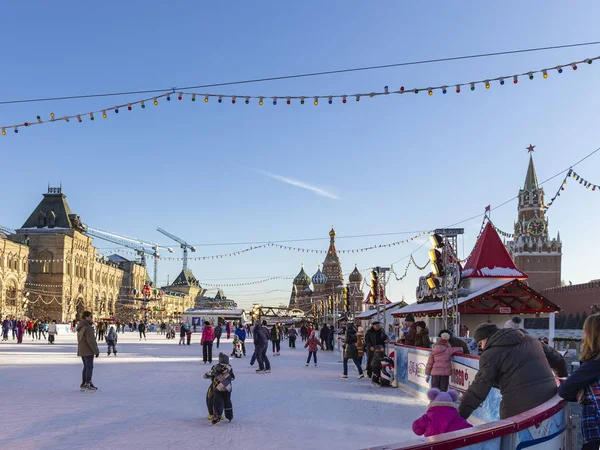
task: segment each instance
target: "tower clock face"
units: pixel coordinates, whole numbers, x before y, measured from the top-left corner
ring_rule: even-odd
[[[541,219],[537,218],[533,219],[529,223],[527,230],[531,235],[538,236],[543,234],[545,230],[545,224]]]

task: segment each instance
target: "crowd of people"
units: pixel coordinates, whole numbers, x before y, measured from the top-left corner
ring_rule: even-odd
[[[57,331],[56,321],[52,321],[40,319],[24,319],[12,317],[6,317],[1,321],[2,331],[2,341],[8,341],[12,335],[12,340],[16,340],[18,344],[22,343],[25,336],[30,337],[32,341],[44,339],[45,341],[47,339],[49,344],[54,344]]]

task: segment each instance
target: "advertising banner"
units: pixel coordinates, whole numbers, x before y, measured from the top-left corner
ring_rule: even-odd
[[[426,377],[425,370],[428,359],[428,354],[421,354],[408,350],[407,369],[407,381],[427,389],[430,387],[428,382],[426,381]]]

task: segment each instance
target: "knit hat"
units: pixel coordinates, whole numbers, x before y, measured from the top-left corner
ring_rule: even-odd
[[[439,336],[442,340],[448,341],[450,339],[451,335],[447,332],[441,332]]]
[[[504,328],[518,329],[520,328],[519,326],[521,322],[521,318],[519,317],[513,317],[513,318],[506,322],[504,326]]]
[[[407,322],[413,322],[414,324],[415,320],[414,315],[412,313],[408,313],[405,320]]]
[[[418,321],[420,322],[416,322],[416,326],[424,329],[426,328],[426,325],[424,321]]]
[[[483,340],[488,338],[497,331],[498,331],[498,327],[494,324],[487,323],[483,323],[478,325],[475,330],[473,334],[474,339],[478,343]]]
[[[218,357],[219,363],[224,364],[229,364],[229,356],[223,353],[219,353]]]
[[[381,322],[377,320],[374,320],[371,324],[372,326],[376,325],[380,325]]]
[[[437,406],[448,406],[456,408],[458,407],[457,402],[458,398],[458,394],[455,390],[449,389],[448,392],[443,392],[436,388],[433,388],[428,391],[427,395],[430,401],[429,408]]]

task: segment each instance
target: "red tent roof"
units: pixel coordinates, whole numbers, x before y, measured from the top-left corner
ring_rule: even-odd
[[[462,274],[463,278],[512,278],[527,279],[527,275],[518,269],[509,254],[497,233],[491,223],[492,222],[488,222],[464,268]]]

